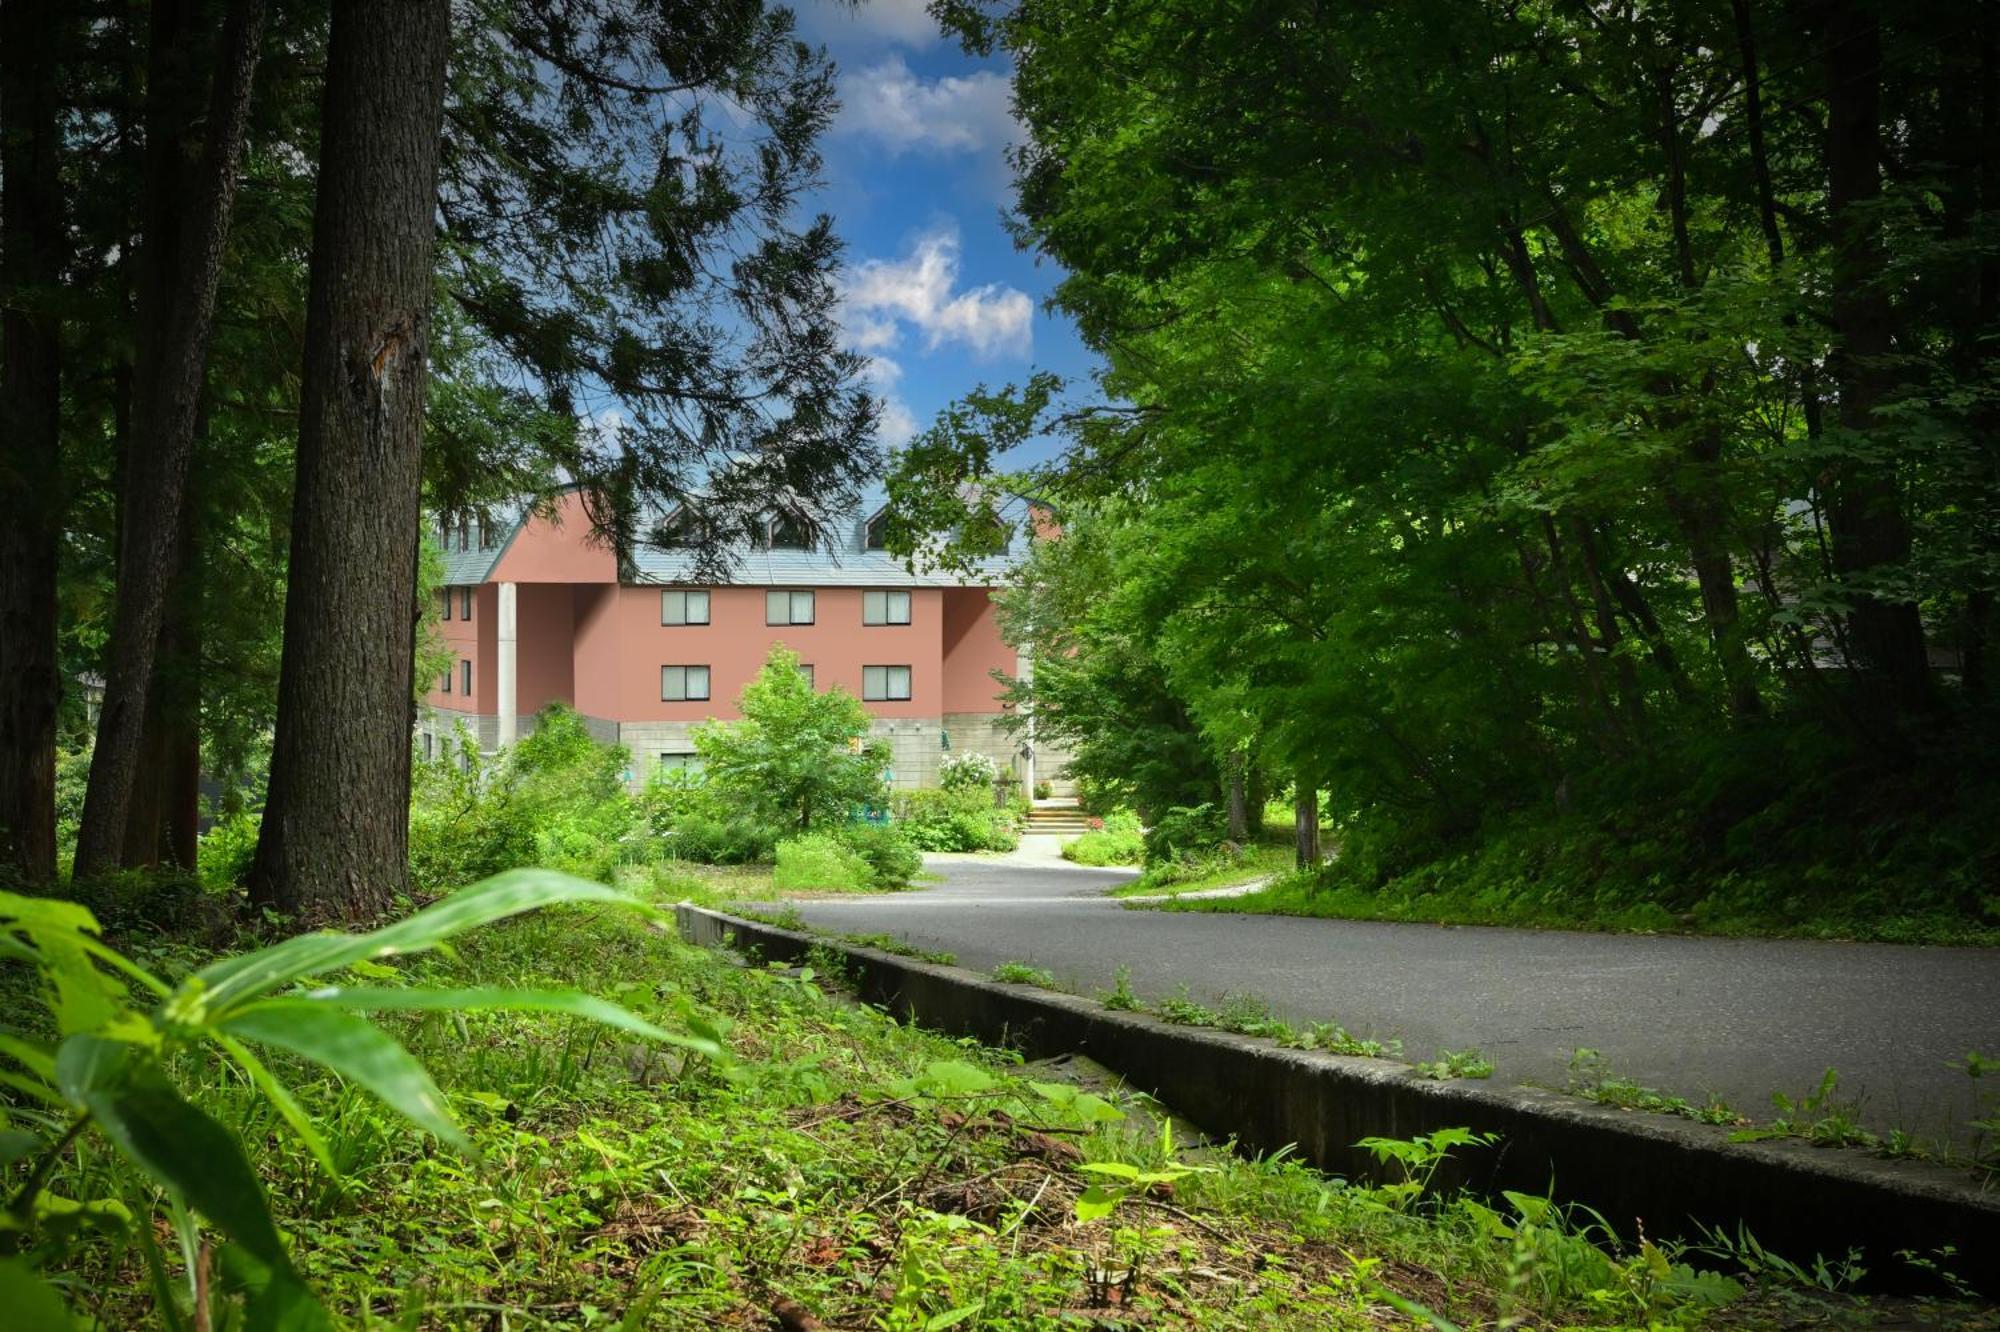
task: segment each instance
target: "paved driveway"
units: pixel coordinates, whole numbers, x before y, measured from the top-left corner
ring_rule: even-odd
[[[1841,1097],[1858,1101],[1862,1119],[1873,1126],[1962,1138],[1979,1089],[2000,1097],[1994,1078],[1977,1083],[1945,1066],[1973,1049],[2000,1057],[2000,950],[1598,934],[1134,910],[1103,895],[1133,872],[1077,868],[1055,856],[1053,839],[1029,838],[1022,852],[1005,858],[926,857],[944,882],[916,893],[798,902],[807,922],[837,931],[893,933],[923,947],[954,952],[965,967],[986,971],[1004,960],[1032,963],[1082,992],[1109,987],[1122,963],[1141,997],[1172,995],[1184,984],[1192,997],[1212,1005],[1228,994],[1254,994],[1291,1021],[1337,1020],[1358,1035],[1401,1038],[1410,1057],[1428,1058],[1441,1048],[1477,1047],[1496,1063],[1499,1078],[1561,1087],[1572,1050],[1597,1048],[1624,1077],[1700,1100],[1711,1092],[1760,1117],[1769,1117],[1771,1092],[1805,1093],[1830,1066],[1839,1070]]]

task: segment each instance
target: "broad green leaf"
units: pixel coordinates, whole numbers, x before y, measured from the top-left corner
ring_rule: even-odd
[[[287,1086],[272,1073],[267,1066],[237,1040],[217,1032],[214,1037],[218,1044],[246,1073],[276,1108],[321,1167],[331,1178],[340,1179],[341,1173],[324,1139]]]
[[[1126,1195],[1123,1190],[1112,1189],[1102,1185],[1091,1185],[1077,1200],[1074,1208],[1077,1221],[1087,1223],[1110,1215]]]
[[[310,1291],[293,1273],[273,1271],[236,1246],[224,1246],[219,1253],[221,1271],[228,1287],[246,1292],[247,1332],[332,1332],[332,1320]]]
[[[7,1326],[17,1332],[72,1332],[77,1322],[54,1287],[43,1280],[22,1258],[0,1258],[0,1308],[5,1308]]]
[[[919,1081],[925,1090],[937,1095],[967,1095],[987,1091],[996,1085],[996,1079],[983,1069],[963,1061],[947,1060],[930,1062]]]
[[[5,1056],[13,1059],[38,1077],[52,1082],[54,1078],[54,1049],[46,1044],[29,1040],[5,1031],[0,1031],[0,1056]]]
[[[592,995],[571,991],[525,990],[490,987],[444,990],[325,987],[305,993],[301,998],[357,1011],[424,1010],[474,1011],[479,1010],[544,1011],[586,1018],[663,1043],[686,1047],[713,1058],[723,1057],[724,1049],[716,1039],[672,1033],[620,1006]]]
[[[0,1129],[0,1170],[34,1154],[45,1147],[45,1140],[37,1135],[20,1129]]]
[[[65,1097],[89,1112],[98,1128],[126,1156],[275,1270],[291,1270],[259,1183],[235,1136],[177,1094],[153,1061],[138,1047],[85,1034],[65,1039],[57,1058],[58,1081]]]
[[[403,920],[365,935],[331,932],[303,935],[255,952],[219,961],[195,974],[182,990],[201,997],[212,1013],[224,1013],[234,1004],[302,978],[337,970],[358,961],[423,952],[462,932],[532,909],[563,902],[595,901],[659,915],[657,908],[595,882],[549,870],[521,869],[506,872],[453,894]]]
[[[1125,1163],[1115,1162],[1097,1162],[1080,1165],[1078,1169],[1084,1172],[1136,1182],[1141,1176],[1141,1171],[1136,1167]]]
[[[318,1001],[285,998],[262,1001],[236,1013],[220,1025],[227,1034],[293,1051],[370,1090],[398,1112],[460,1150],[470,1150],[470,1143],[451,1117],[443,1096],[422,1065],[399,1043],[368,1020]]]
[[[93,964],[90,946],[100,929],[89,909],[73,902],[0,892],[0,926],[27,936],[39,955],[37,961],[49,989],[59,1033],[65,1036],[95,1029],[105,1024],[125,1006],[122,988]]]
[[[945,1329],[955,1326],[980,1312],[984,1306],[984,1301],[978,1301],[971,1304],[952,1309],[934,1316],[924,1324],[924,1332],[941,1332]]]

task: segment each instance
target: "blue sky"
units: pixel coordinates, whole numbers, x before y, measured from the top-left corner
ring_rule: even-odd
[[[851,345],[872,358],[874,386],[885,402],[883,443],[893,446],[930,424],[938,410],[975,385],[1020,382],[1034,367],[1081,379],[1096,363],[1065,319],[1044,314],[1041,303],[1060,275],[1053,266],[1015,248],[1000,219],[1010,197],[1003,149],[1021,133],[1011,115],[1005,59],[975,60],[939,32],[920,0],[869,0],[855,8],[827,0],[795,0],[803,36],[825,46],[838,64],[842,113],[823,142],[827,184],[816,204],[832,214],[847,245],[843,322]]]

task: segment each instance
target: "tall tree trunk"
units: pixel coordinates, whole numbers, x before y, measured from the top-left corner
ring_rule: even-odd
[[[310,917],[360,917],[385,908],[406,886],[413,636],[423,420],[438,166],[450,12],[448,0],[350,0],[334,8],[322,126],[322,160],[317,189],[284,649],[270,785],[250,887],[254,901]]]
[[[126,840],[134,786],[139,777],[147,702],[153,686],[158,643],[192,451],[215,303],[264,18],[264,0],[233,0],[223,25],[208,106],[201,159],[175,241],[159,245],[149,236],[142,256],[133,451],[126,529],[120,551],[117,604],[110,640],[105,701],[99,723],[76,859],[77,876],[103,872],[117,865]],[[178,173],[181,132],[148,135],[148,190],[153,190],[159,171]],[[169,60],[186,48],[171,37],[160,53]],[[169,85],[181,71],[168,67]],[[162,15],[174,0],[162,0]]]
[[[1226,835],[1230,841],[1240,844],[1246,841],[1249,834],[1247,800],[1247,756],[1238,749],[1227,756],[1227,820]]]
[[[1317,790],[1310,780],[1302,776],[1298,780],[1295,796],[1295,851],[1297,867],[1302,870],[1315,870],[1322,864],[1318,809]]]
[[[1889,358],[1894,314],[1882,278],[1879,202],[1881,194],[1881,38],[1879,20],[1866,0],[1834,0],[1824,41],[1828,112],[1828,208],[1835,242],[1829,311],[1836,339],[1830,370],[1839,390],[1839,423],[1856,444],[1879,443],[1877,411],[1894,384]],[[1835,573],[1859,582],[1907,561],[1912,543],[1896,490],[1893,463],[1850,457],[1829,467],[1824,479]],[[1922,623],[1915,603],[1857,590],[1849,617],[1849,633],[1867,673],[1869,689],[1892,711],[1907,712],[1927,707],[1932,696]]]
[[[54,758],[59,700],[57,585],[62,509],[60,454],[60,326],[52,297],[62,277],[63,203],[58,167],[59,82],[68,17],[63,1],[0,0],[0,515],[0,695],[0,873],[43,884],[56,873]]]

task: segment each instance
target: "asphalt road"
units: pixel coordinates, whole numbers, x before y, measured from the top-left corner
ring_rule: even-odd
[[[1043,844],[1008,858],[927,857],[944,882],[913,893],[797,902],[808,923],[838,931],[895,934],[921,947],[954,952],[962,966],[985,971],[1006,960],[1031,963],[1083,993],[1111,986],[1118,966],[1129,966],[1133,989],[1149,1000],[1180,992],[1212,1005],[1231,993],[1255,995],[1290,1022],[1339,1021],[1356,1035],[1401,1038],[1409,1058],[1475,1046],[1496,1064],[1498,1078],[1561,1088],[1570,1054],[1579,1046],[1599,1050],[1619,1075],[1699,1101],[1712,1092],[1761,1119],[1772,1115],[1771,1094],[1809,1092],[1829,1067],[1839,1071],[1839,1094],[1868,1126],[1963,1140],[1980,1091],[2000,1100],[1993,1078],[1977,1082],[1947,1066],[1973,1050],[2000,1057],[2000,950],[1578,933],[1140,910],[1103,896],[1132,872],[1071,867]]]

